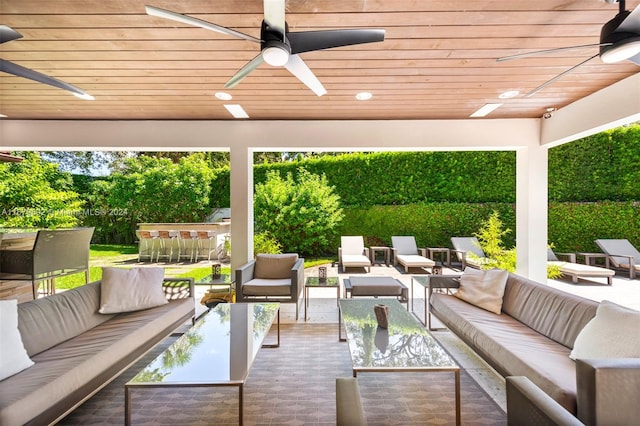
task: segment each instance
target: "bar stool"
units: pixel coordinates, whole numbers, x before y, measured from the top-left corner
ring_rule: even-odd
[[[194,258],[197,259],[198,239],[197,232],[192,230],[190,231],[185,230],[181,230],[179,233],[179,248],[178,259],[183,258],[189,257],[190,262],[194,262]]]
[[[160,256],[167,257],[169,263],[171,262],[173,255],[173,249],[177,243],[179,251],[178,231],[159,230],[158,234],[160,242],[160,249],[157,258],[158,262],[160,260]],[[159,253],[162,252],[162,255]]]
[[[140,248],[139,246],[138,262],[140,262],[142,256],[148,256],[150,262],[153,262],[153,258],[154,254],[159,255],[159,250],[160,246],[159,237],[158,231],[137,230],[136,235],[138,236],[139,242]],[[148,253],[145,255],[142,253]]]
[[[216,233],[213,231],[197,231],[198,248],[196,256],[196,261],[199,256],[201,251],[204,247],[204,244],[207,243],[207,259],[211,261],[211,252],[216,249]]]

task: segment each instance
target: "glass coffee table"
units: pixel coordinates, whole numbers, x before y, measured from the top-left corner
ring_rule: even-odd
[[[221,290],[225,290],[225,286],[227,291],[221,293],[227,293],[222,295],[223,297],[214,299],[214,303],[205,305],[209,308],[213,307],[219,303],[233,302],[233,294],[235,279],[233,275],[229,274],[222,274],[218,277],[214,277],[212,273],[200,279],[195,281],[194,284],[198,286],[205,285],[209,286],[209,291],[213,292],[215,287],[224,287]]]
[[[455,381],[455,404],[456,424],[460,425],[460,368],[456,362],[430,333],[395,299],[379,299],[361,298],[357,299],[341,299],[339,303],[341,320],[343,322],[352,362],[353,377],[357,377],[357,373],[382,372],[453,372]],[[389,329],[378,327],[373,307],[377,304],[386,304],[389,308]]]
[[[125,385],[125,424],[130,426],[132,417],[131,396],[132,391],[147,388],[158,388],[171,387],[180,388],[234,386],[239,389],[239,425],[243,420],[243,387],[259,349],[263,347],[279,347],[280,339],[279,303],[226,303],[218,305],[207,313],[152,362]],[[277,344],[265,345],[264,340],[277,318]]]
[[[310,276],[305,279],[304,297],[305,301],[304,306],[304,318],[307,322],[307,312],[309,300],[309,292],[310,288],[334,288],[336,291],[336,304],[340,297],[340,282],[338,277],[328,277],[324,280],[320,280],[318,276]]]

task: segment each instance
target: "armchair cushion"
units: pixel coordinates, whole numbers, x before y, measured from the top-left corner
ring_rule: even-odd
[[[285,254],[258,254],[256,258],[254,274],[254,278],[271,280],[274,279],[291,279],[292,269],[298,258],[298,253],[287,253]]]
[[[291,278],[271,279],[256,278],[249,281],[242,286],[243,295],[252,296],[291,296]]]

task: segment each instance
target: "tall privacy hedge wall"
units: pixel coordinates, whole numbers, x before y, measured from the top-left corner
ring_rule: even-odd
[[[325,174],[340,196],[345,215],[340,234],[364,235],[368,245],[391,245],[390,236],[406,234],[415,235],[420,246],[450,246],[450,237],[473,235],[493,210],[497,210],[506,227],[513,230],[505,239],[505,246],[515,245],[515,152],[474,152],[395,152],[346,154],[288,163],[262,164],[254,166],[254,183],[263,182],[268,171],[277,169],[283,175],[303,167],[315,174]],[[596,238],[626,238],[640,247],[640,123],[598,134],[550,149],[548,157],[549,173],[549,239],[558,251],[600,251],[593,242]],[[213,183],[211,200],[217,206],[229,206],[229,169],[218,169]],[[339,240],[332,244],[338,248]]]
[[[255,165],[254,170],[254,183],[263,183],[268,170],[278,170],[283,176],[288,172],[294,173],[301,166],[315,174],[325,174],[330,184],[335,186],[344,206],[402,205],[414,203],[441,202],[458,202],[481,203],[494,202],[515,203],[515,152],[487,152],[465,151],[461,152],[402,152],[358,153],[323,157],[297,162]],[[627,201],[640,200],[640,124],[635,124],[595,135],[550,149],[549,154],[549,201],[575,202],[608,200]],[[229,169],[217,169],[213,183],[211,199],[215,207],[229,207]]]
[[[510,203],[430,203],[395,206],[350,207],[344,209],[345,217],[340,231],[342,235],[364,235],[366,245],[391,245],[391,235],[414,235],[419,247],[451,247],[450,238],[454,236],[469,236],[475,233],[494,210],[498,211],[505,227],[512,231],[503,239],[506,247],[513,247],[515,243],[515,205]],[[640,246],[640,202],[634,201],[619,202],[605,201],[597,203],[561,203],[553,202],[549,204],[548,230],[549,242],[554,244],[555,250],[561,252],[600,252],[593,240],[600,238],[627,238],[636,246]],[[339,239],[332,244],[339,247]]]

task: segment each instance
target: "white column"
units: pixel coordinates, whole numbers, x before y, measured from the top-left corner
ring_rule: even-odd
[[[253,151],[247,147],[239,144],[230,146],[230,196],[231,218],[231,267],[232,271],[253,258],[253,235],[254,231],[253,204]]]
[[[542,283],[546,283],[547,241],[548,201],[548,154],[547,149],[538,145],[516,150],[516,244],[517,256],[516,273]]]

